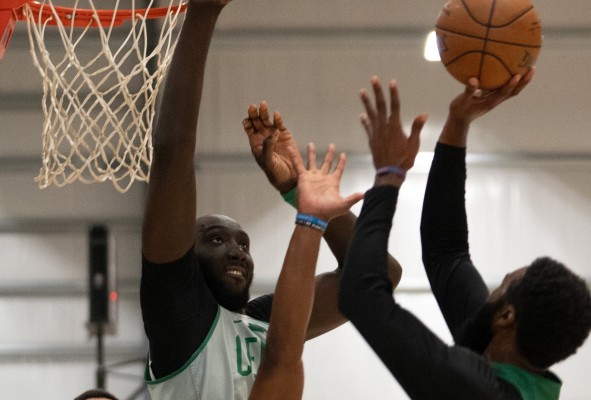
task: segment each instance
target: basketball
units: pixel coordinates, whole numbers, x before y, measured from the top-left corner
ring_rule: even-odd
[[[537,12],[530,0],[449,0],[442,8],[437,20],[436,27],[437,44],[442,63],[453,77],[464,84],[472,77],[477,77],[480,82],[480,88],[487,90],[497,89],[509,82],[514,74],[524,75],[535,63],[541,50],[542,40],[542,27]]]

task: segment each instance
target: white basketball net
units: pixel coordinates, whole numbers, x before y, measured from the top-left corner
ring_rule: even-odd
[[[26,17],[33,61],[42,76],[43,84],[42,108],[45,118],[42,136],[42,167],[36,179],[41,189],[53,184],[62,187],[77,180],[86,183],[111,181],[119,192],[126,192],[134,181],[148,181],[152,154],[152,127],[158,90],[164,78],[178,38],[178,30],[174,30],[181,14],[175,7],[163,18],[148,20],[145,15],[138,15],[118,27],[89,27],[79,28],[60,22],[52,0],[39,2],[52,10],[58,26],[47,26],[26,4],[24,11]],[[69,7],[75,9],[93,9],[93,18],[98,18],[93,0],[71,0]],[[135,0],[125,0],[122,7],[133,10],[151,8],[154,0],[147,5]],[[182,0],[171,0],[170,7],[181,6]],[[114,10],[118,9],[120,1],[115,0]],[[98,0],[97,3],[105,4],[105,0]]]

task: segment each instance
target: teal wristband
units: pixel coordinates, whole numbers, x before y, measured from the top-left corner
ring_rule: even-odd
[[[323,232],[327,229],[328,223],[321,219],[314,216],[300,213],[296,214],[296,219],[295,223],[299,225],[310,227]]]
[[[282,194],[282,196],[285,202],[286,202],[295,208],[297,208],[297,186],[288,192],[284,194]]]

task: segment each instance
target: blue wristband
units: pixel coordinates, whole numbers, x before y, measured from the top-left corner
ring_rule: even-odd
[[[297,213],[295,223],[299,225],[310,227],[324,232],[328,226],[327,222],[314,216],[300,213]]]
[[[403,179],[404,179],[406,175],[406,171],[400,167],[395,165],[392,165],[388,166],[382,167],[376,170],[376,176],[380,176],[388,174],[394,174],[399,177]]]

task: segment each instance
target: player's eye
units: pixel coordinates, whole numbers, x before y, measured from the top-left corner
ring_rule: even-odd
[[[214,244],[222,244],[223,242],[222,238],[218,236],[212,236],[209,241]]]

